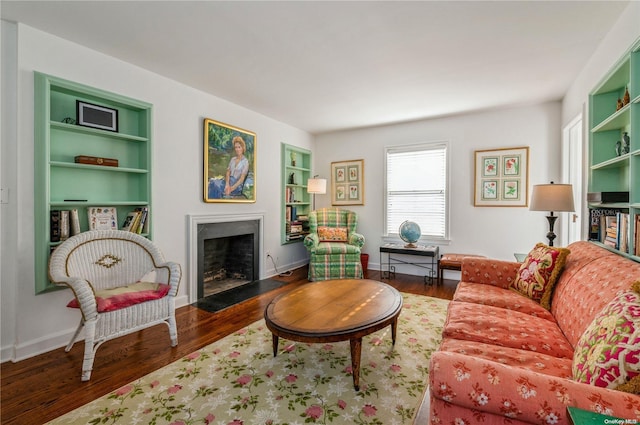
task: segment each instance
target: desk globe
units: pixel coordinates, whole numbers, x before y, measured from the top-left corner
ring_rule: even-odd
[[[414,222],[406,220],[402,223],[399,228],[399,234],[401,239],[407,243],[404,248],[414,248],[417,246],[416,243],[419,239],[421,235],[421,230],[418,224]]]

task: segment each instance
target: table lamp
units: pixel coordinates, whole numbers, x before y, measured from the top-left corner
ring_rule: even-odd
[[[308,179],[307,184],[307,192],[313,195],[312,210],[315,210],[315,194],[326,194],[326,183],[327,183],[326,179],[318,178],[319,176],[317,175],[312,178]]]
[[[558,217],[554,215],[554,211],[559,212],[570,212],[574,211],[574,202],[572,185],[568,184],[555,184],[552,182],[549,184],[534,185],[531,198],[530,211],[550,211],[550,215],[546,217],[549,223],[549,231],[546,235],[549,241],[549,246],[553,246],[553,240],[557,237],[553,231],[555,222]]]

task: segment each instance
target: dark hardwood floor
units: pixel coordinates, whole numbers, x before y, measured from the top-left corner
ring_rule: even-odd
[[[104,343],[97,352],[91,379],[87,382],[81,382],[80,377],[84,345],[83,341],[77,342],[68,354],[61,348],[17,363],[5,362],[0,367],[0,423],[33,425],[47,422],[168,364],[262,318],[264,309],[274,296],[309,282],[306,278],[307,267],[295,270],[291,276],[275,278],[288,282],[287,285],[215,313],[210,313],[191,306],[185,306],[176,310],[179,338],[178,347],[170,347],[167,326],[158,326]],[[397,274],[393,279],[383,281],[404,292],[451,299],[457,282],[446,280],[442,286],[429,286],[424,284],[422,277]],[[370,270],[367,278],[381,280],[379,272]]]

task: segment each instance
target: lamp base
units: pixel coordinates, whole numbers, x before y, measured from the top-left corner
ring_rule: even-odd
[[[548,221],[549,225],[549,231],[546,236],[549,241],[549,246],[554,246],[553,243],[554,239],[556,238],[556,234],[553,232],[554,228],[555,221],[556,221],[558,217],[553,215],[553,212],[551,212],[551,215],[547,216],[546,217]]]

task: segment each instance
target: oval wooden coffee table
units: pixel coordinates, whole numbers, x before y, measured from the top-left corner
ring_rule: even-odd
[[[392,341],[395,345],[397,326],[397,320],[402,308],[402,295],[394,288],[381,282],[365,279],[346,279],[344,280],[332,280],[309,283],[277,297],[268,304],[264,314],[266,325],[273,335],[273,354],[277,355],[279,337],[299,342],[316,343],[335,342],[349,340],[350,344],[354,388],[359,391],[359,381],[362,338],[391,324]]]

